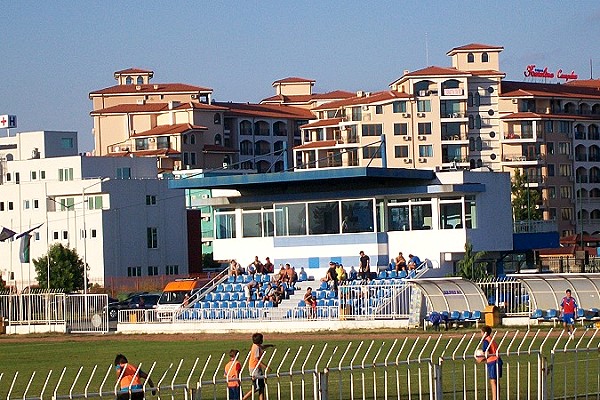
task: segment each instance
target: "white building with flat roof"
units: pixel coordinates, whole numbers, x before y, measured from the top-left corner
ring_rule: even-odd
[[[10,138],[18,147],[9,150],[14,153],[12,161],[2,161],[0,185],[0,225],[18,233],[42,224],[32,235],[31,246],[31,260],[44,256],[51,245],[58,242],[75,250],[89,266],[88,281],[107,287],[120,278],[146,276],[188,274],[187,222],[184,192],[168,189],[166,180],[157,178],[156,160],[151,158],[109,157],[89,157],[76,155],[44,157],[29,159],[24,155],[25,149],[37,148],[40,154],[54,155],[59,153],[65,137],[48,132],[40,136],[23,133]],[[20,289],[37,283],[33,263],[21,264],[19,257],[19,241],[0,242],[0,271],[4,280]],[[38,145],[31,144],[31,140],[38,141]]]

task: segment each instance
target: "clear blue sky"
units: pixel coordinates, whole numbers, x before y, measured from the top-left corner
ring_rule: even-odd
[[[594,65],[594,78],[600,77],[600,1],[561,2],[557,1],[353,1],[144,1],[19,1],[4,2],[1,8],[0,47],[3,51],[0,63],[0,114],[17,114],[19,131],[38,130],[74,130],[79,132],[80,151],[88,151],[93,147],[89,92],[114,85],[113,72],[130,66],[155,70],[153,82],[180,82],[213,88],[216,100],[256,102],[273,94],[272,81],[289,76],[298,76],[315,79],[318,93],[334,89],[382,91],[406,69],[415,70],[429,65],[450,66],[450,60],[445,54],[451,48],[474,42],[504,46],[500,67],[511,80],[523,80],[524,67],[529,63],[579,73],[581,78],[590,78],[590,58]]]

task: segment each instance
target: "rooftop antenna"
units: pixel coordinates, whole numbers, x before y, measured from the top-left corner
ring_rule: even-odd
[[[593,65],[592,58],[590,58],[590,79],[593,79]]]
[[[426,66],[429,66],[429,60],[428,43],[428,35],[426,31],[425,36],[425,43],[426,61]]]

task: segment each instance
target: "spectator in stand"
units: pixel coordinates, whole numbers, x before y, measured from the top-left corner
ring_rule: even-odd
[[[254,261],[250,264],[253,265],[254,269],[255,272],[262,271],[263,269],[263,265],[261,261],[259,260],[258,256],[255,256]]]
[[[286,274],[286,270],[283,264],[280,264],[280,269],[278,275],[272,280],[274,280],[278,283],[281,283],[285,281],[287,275]]]
[[[411,254],[409,254],[409,258],[408,265],[409,270],[416,269],[421,265],[421,261],[419,257],[415,255]]]
[[[366,281],[370,279],[370,258],[363,252],[365,251],[360,251],[359,253],[360,257],[359,262],[360,262],[359,273],[359,277],[364,281]]]
[[[275,290],[272,284],[273,283],[267,283],[267,285],[264,291],[263,300],[264,301],[272,301],[275,305],[276,299],[275,294]]]
[[[317,302],[313,295],[311,287],[308,287],[304,295],[303,299],[307,308],[307,313],[309,318],[313,318],[316,316],[316,312]]]
[[[351,268],[349,272],[349,279],[352,280],[356,280],[358,275],[356,270],[355,270],[354,266],[351,266]]]
[[[299,279],[301,282],[306,281],[308,280],[308,276],[305,270],[304,271],[304,267],[301,267],[301,269],[299,275]]]
[[[286,292],[283,286],[284,285],[278,285],[275,289],[275,298],[274,305],[279,305],[284,298],[286,298]]]
[[[330,262],[329,264],[329,268],[326,273],[325,277],[324,277],[320,280],[323,282],[327,282],[330,288],[331,288],[336,291],[337,291],[337,275],[336,266],[334,262]]]
[[[391,271],[395,270],[396,266],[395,259],[393,258],[391,258],[389,263],[388,266],[387,270],[390,271]]]
[[[399,272],[399,278],[406,278],[408,275],[407,267],[406,266],[402,266],[400,271]]]
[[[295,287],[295,285],[298,281],[299,278],[297,272],[295,271],[295,267],[291,267],[292,273],[292,279],[290,283],[290,286]]]
[[[247,268],[247,272],[250,276],[254,277],[255,273],[257,272],[254,263],[250,263]]]
[[[258,290],[259,286],[259,284],[256,280],[252,279],[249,283],[244,286],[244,290],[246,297],[246,299],[250,300],[254,291]]]
[[[274,271],[274,264],[271,262],[269,257],[266,257],[265,262],[263,266],[263,270],[262,273],[264,274],[273,273]]]
[[[342,283],[346,281],[347,279],[347,274],[342,264],[337,264],[336,268],[336,272],[339,284],[340,283]]]
[[[283,282],[290,284],[290,286],[293,282],[294,272],[292,269],[290,264],[286,262],[285,267],[285,281]]]
[[[402,267],[406,268],[407,267],[407,263],[405,258],[404,257],[402,252],[399,252],[399,253],[395,260],[395,264],[396,264],[395,269],[398,273],[399,272],[402,270]]]
[[[242,269],[235,259],[232,259],[230,263],[229,275],[232,276],[237,276],[242,275]]]

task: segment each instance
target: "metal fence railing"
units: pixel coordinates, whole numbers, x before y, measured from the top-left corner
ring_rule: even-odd
[[[334,346],[322,341],[309,346],[291,346],[287,348],[268,348],[261,360],[267,365],[265,395],[266,399],[470,399],[490,399],[491,395],[485,364],[475,363],[474,352],[482,346],[479,333],[458,336],[400,337],[388,342],[378,342],[366,340]],[[577,330],[574,339],[553,330],[543,333],[539,331],[515,331],[498,333],[494,338],[504,364],[502,377],[498,378],[499,388],[498,399],[590,399],[600,397],[600,346],[598,330]],[[0,395],[8,400],[53,398],[51,399],[115,398],[118,389],[113,365],[103,367],[92,363],[68,372],[65,367],[60,374],[42,371],[15,373],[11,376],[0,374]],[[225,367],[230,358],[224,354],[209,354],[206,359],[172,360],[166,354],[160,362],[142,366],[156,384],[157,399],[228,399],[227,383],[224,377]],[[249,355],[243,351],[238,357],[242,367],[240,375],[242,392],[250,389]],[[151,389],[145,385],[140,391],[148,393]],[[252,400],[259,396],[253,393]]]
[[[41,293],[33,293],[0,295],[0,316],[4,327],[9,327],[43,325],[64,325],[65,332],[108,332],[108,315],[107,310],[108,296],[104,294],[70,294],[47,292]]]
[[[502,278],[490,278],[475,282],[483,291],[489,304],[497,306],[504,315],[511,316],[523,316],[531,314],[530,297],[525,285],[521,283],[518,279],[511,277],[504,277]]]

